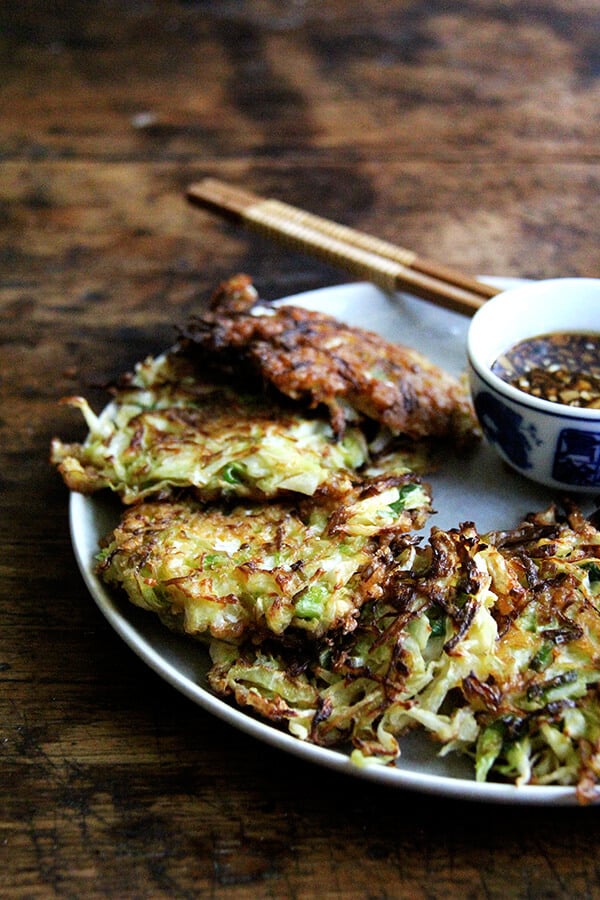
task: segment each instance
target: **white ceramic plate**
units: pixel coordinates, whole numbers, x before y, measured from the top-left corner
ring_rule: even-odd
[[[422,735],[412,734],[402,742],[402,756],[394,768],[376,766],[357,768],[344,752],[321,748],[301,741],[214,696],[207,687],[208,654],[202,646],[166,631],[156,618],[112,594],[94,575],[94,561],[100,539],[117,524],[120,504],[111,498],[72,494],[70,504],[71,535],[77,561],[92,596],[112,627],[151,668],[195,703],[235,727],[286,752],[353,776],[400,788],[465,799],[499,803],[569,805],[577,803],[574,788],[551,786],[522,786],[474,782],[471,763],[455,755],[437,757],[434,744]],[[327,312],[348,323],[363,326],[422,351],[447,370],[458,375],[466,366],[465,348],[468,319],[403,294],[389,296],[368,283],[355,283],[304,293],[281,301]],[[449,462],[444,470],[431,479],[436,513],[429,523],[446,529],[465,521],[473,521],[481,531],[515,526],[527,512],[543,508],[551,500],[551,494],[506,469],[491,450],[482,446],[472,459]],[[496,281],[502,288],[515,281]]]

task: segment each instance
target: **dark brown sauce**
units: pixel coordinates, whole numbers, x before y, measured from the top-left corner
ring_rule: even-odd
[[[573,407],[600,409],[600,333],[584,332],[557,332],[537,336],[520,342],[501,355],[492,365],[492,372],[510,385],[535,397]]]

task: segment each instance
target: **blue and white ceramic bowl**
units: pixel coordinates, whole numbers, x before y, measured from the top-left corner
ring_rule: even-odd
[[[486,439],[509,465],[530,479],[566,493],[600,493],[600,409],[577,408],[534,397],[506,383],[490,370],[495,360],[519,341],[542,334],[569,331],[600,333],[600,279],[564,278],[530,283],[505,291],[485,303],[473,317],[468,334],[468,355],[470,382],[474,405]]]

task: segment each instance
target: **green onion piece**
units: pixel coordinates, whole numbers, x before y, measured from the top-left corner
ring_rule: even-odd
[[[295,603],[295,615],[301,618],[308,619],[322,617],[324,604],[328,594],[327,588],[322,585],[314,585],[305,592]]]
[[[529,687],[526,693],[527,700],[532,701],[545,703],[574,696],[581,695],[581,686],[578,682],[580,681],[577,670],[570,670],[539,684],[534,684]]]
[[[403,511],[410,496],[421,489],[420,485],[414,484],[408,484],[399,488],[399,496],[397,500],[389,504],[389,507],[394,513],[399,514]]]
[[[530,668],[537,672],[542,672],[549,665],[552,660],[553,654],[553,643],[550,641],[545,641],[531,660],[530,664]]]
[[[587,570],[590,583],[600,581],[600,566],[594,563],[590,563],[590,564],[583,567]]]
[[[222,473],[223,480],[229,484],[239,484],[243,482],[244,467],[239,464],[234,462],[235,463],[230,463],[223,468]]]
[[[427,614],[431,630],[431,636],[436,637],[445,636],[446,630],[446,615],[439,610],[435,609],[430,609]]]
[[[486,780],[488,774],[503,749],[505,727],[501,721],[497,721],[486,727],[480,734],[477,741],[476,750],[476,780],[481,782]]]

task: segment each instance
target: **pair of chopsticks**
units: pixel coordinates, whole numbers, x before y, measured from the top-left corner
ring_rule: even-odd
[[[212,178],[207,178],[188,187],[187,198],[194,204],[247,225],[255,230],[296,250],[304,251],[354,275],[369,280],[390,292],[404,290],[443,307],[471,316],[486,300],[499,293],[499,289],[421,257],[412,251],[274,199],[263,198],[255,194]]]

